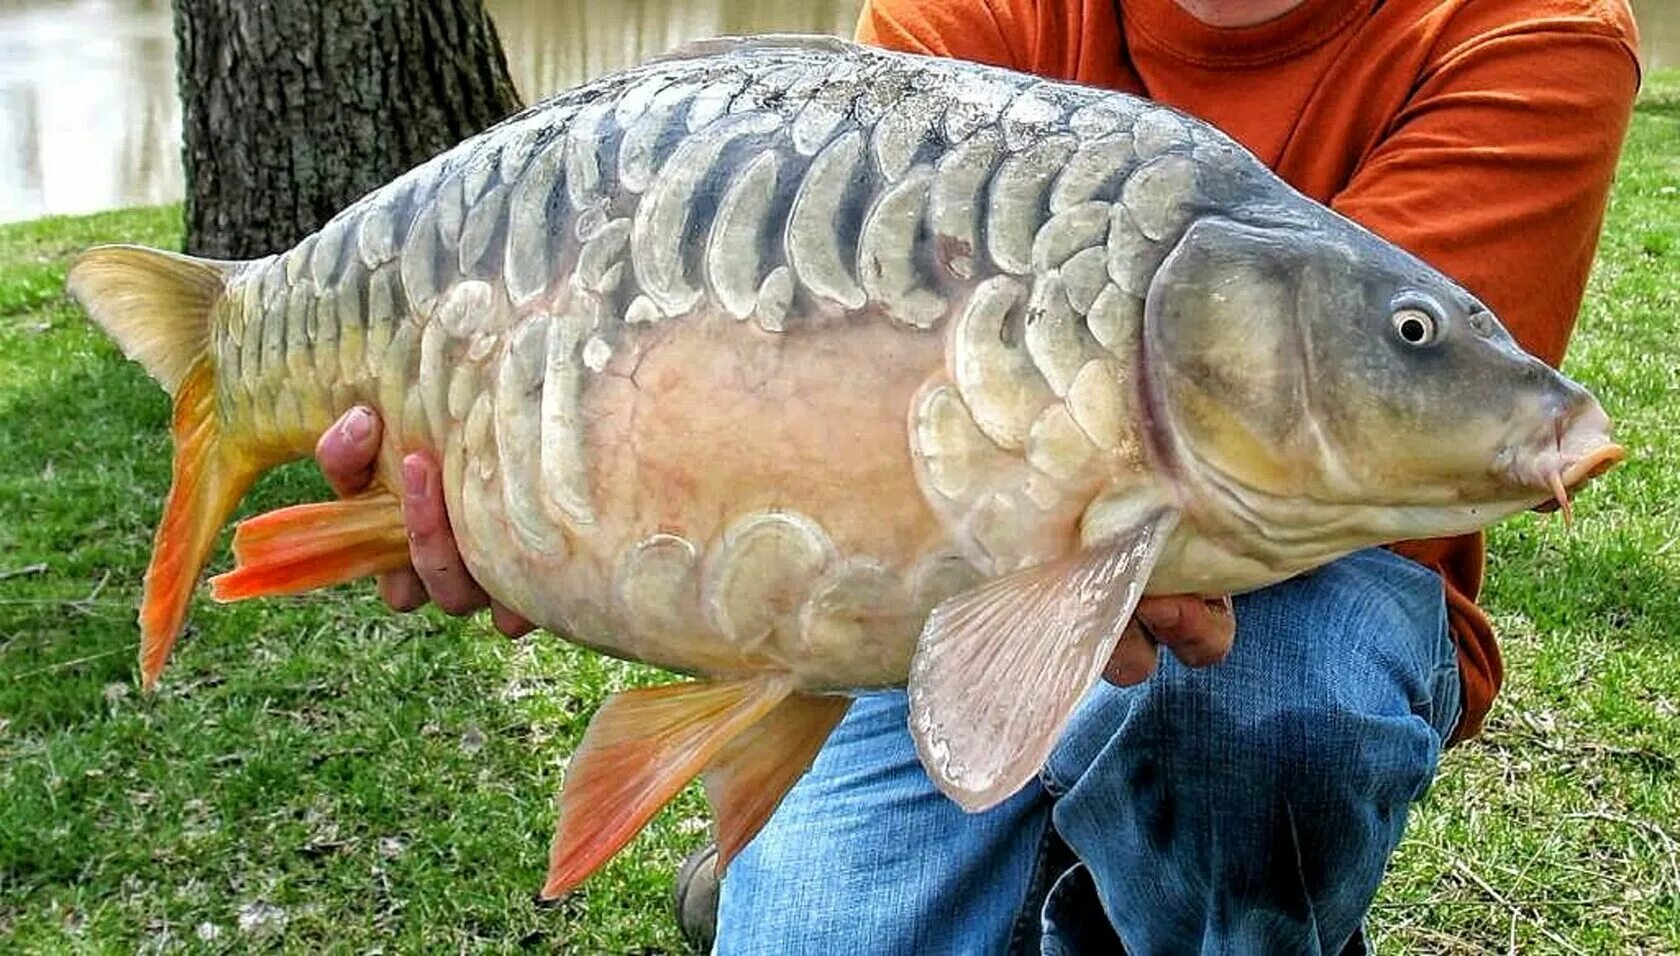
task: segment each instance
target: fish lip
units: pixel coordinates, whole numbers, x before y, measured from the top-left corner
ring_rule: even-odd
[[[1525,444],[1529,452],[1507,465],[1506,476],[1524,490],[1541,492],[1542,498],[1533,508],[1542,512],[1561,511],[1567,524],[1572,516],[1570,496],[1591,479],[1605,472],[1626,458],[1626,449],[1611,439],[1612,423],[1598,402],[1590,401],[1572,415],[1553,419],[1552,424]]]
[[[1533,509],[1543,513],[1561,511],[1566,525],[1572,525],[1573,515],[1571,497],[1590,479],[1604,473],[1625,457],[1625,449],[1620,445],[1606,440],[1604,444],[1588,453],[1571,457],[1559,454],[1560,464],[1546,471],[1545,487],[1547,498]]]
[[[1589,396],[1566,409],[1559,409],[1546,417],[1545,422],[1511,443],[1500,455],[1507,478],[1519,486],[1549,489],[1560,480],[1566,487],[1572,487],[1602,473],[1627,456],[1625,448],[1613,440],[1613,423],[1601,405]]]
[[[1604,445],[1565,464],[1561,470],[1561,480],[1566,488],[1574,489],[1588,481],[1603,474],[1625,459],[1627,454],[1624,446],[1608,440]]]

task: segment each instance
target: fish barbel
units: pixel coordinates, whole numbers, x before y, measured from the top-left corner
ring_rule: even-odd
[[[98,247],[77,260],[67,284],[92,317],[173,394],[176,459],[141,607],[143,681],[155,684],[223,522],[262,471],[303,456],[344,409],[365,402],[387,423],[374,490],[349,500],[291,507],[241,523],[234,538],[235,569],[212,582],[220,600],[305,591],[404,566],[409,560],[397,490],[403,454],[426,449],[441,456],[446,504],[466,565],[489,594],[535,623],[588,647],[699,678],[610,696],[593,720],[567,772],[545,896],[574,888],[696,775],[707,785],[724,862],[755,834],[861,689],[908,686],[912,732],[932,780],[970,811],[996,805],[1036,772],[1075,703],[1092,686],[1143,593],[1232,593],[1271,584],[1372,544],[1469,531],[1567,492],[1621,457],[1602,409],[1582,388],[1521,350],[1484,305],[1426,264],[1297,193],[1214,127],[1141,99],[973,64],[880,51],[825,37],[707,40],[552,98],[463,143],[361,199],[291,250],[255,262],[214,262],[134,247]]]

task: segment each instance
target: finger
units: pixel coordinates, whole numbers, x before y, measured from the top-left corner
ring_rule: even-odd
[[[472,578],[463,563],[449,524],[441,488],[441,478],[437,464],[429,455],[409,454],[403,461],[404,495],[403,513],[408,532],[412,565],[432,600],[445,612],[455,615],[469,614],[488,605],[488,597]]]
[[[400,612],[406,612],[418,609],[427,602],[427,592],[417,573],[411,567],[380,575],[378,584],[380,596],[391,609]]]
[[[497,629],[509,638],[518,638],[528,633],[534,629],[534,625],[518,613],[493,600],[490,605],[491,609],[492,622]]]
[[[355,494],[366,488],[373,478],[381,435],[381,422],[371,410],[357,405],[347,411],[317,442],[315,456],[318,464],[335,493],[342,497]]]
[[[1117,686],[1131,686],[1146,680],[1153,672],[1156,666],[1158,654],[1155,642],[1135,620],[1128,624],[1106,666],[1103,675],[1106,680]]]
[[[1188,667],[1204,667],[1217,663],[1228,654],[1235,634],[1235,619],[1228,596],[1208,599],[1188,595],[1157,599],[1139,607],[1138,614],[1154,636]]]

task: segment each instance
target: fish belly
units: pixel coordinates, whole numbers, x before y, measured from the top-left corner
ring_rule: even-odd
[[[842,324],[787,338],[719,313],[705,313],[656,325],[627,338],[575,396],[584,469],[567,478],[566,509],[535,510],[536,520],[522,519],[516,499],[553,492],[554,486],[513,489],[511,483],[545,480],[541,462],[512,461],[506,469],[479,469],[484,452],[467,437],[450,457],[450,469],[461,474],[457,503],[463,553],[486,587],[536,622],[598,649],[680,671],[717,676],[785,672],[807,688],[858,688],[902,683],[922,620],[931,606],[977,578],[920,492],[906,427],[913,396],[944,364],[940,340],[880,323]]]

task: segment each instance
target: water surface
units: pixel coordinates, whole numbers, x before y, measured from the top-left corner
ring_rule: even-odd
[[[0,222],[177,200],[181,196],[180,109],[176,93],[171,13],[168,0],[0,0]],[[527,101],[575,85],[694,37],[770,32],[851,33],[860,0],[538,0],[486,0],[498,25],[515,82]],[[1645,44],[1644,59],[1649,67],[1680,66],[1680,0],[1634,0]]]

